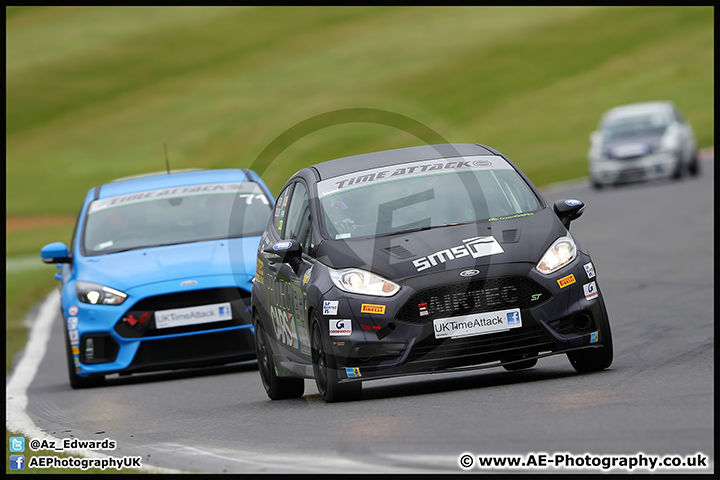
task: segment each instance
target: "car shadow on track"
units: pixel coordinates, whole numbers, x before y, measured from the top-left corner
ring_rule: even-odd
[[[181,369],[147,373],[140,373],[128,375],[110,375],[106,377],[105,383],[104,387],[119,386],[133,384],[168,381],[191,378],[254,371],[258,370],[257,361],[253,359],[243,362],[216,366]]]
[[[404,379],[399,383],[373,385],[373,382],[368,382],[363,385],[362,400],[373,400],[389,398],[431,394],[520,384],[534,382],[543,382],[555,379],[562,379],[580,375],[573,370],[543,369],[538,368],[512,372],[499,371],[493,372],[479,372],[472,374],[439,378],[418,378],[408,381]]]

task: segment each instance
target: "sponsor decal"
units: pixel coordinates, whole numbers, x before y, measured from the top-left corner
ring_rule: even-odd
[[[79,345],[79,331],[77,330],[70,330],[68,333],[71,344],[72,345]]]
[[[475,156],[471,157],[463,157],[453,161],[441,160],[425,160],[397,165],[390,168],[382,167],[349,174],[322,181],[317,184],[319,199],[343,190],[399,180],[436,174],[446,174],[464,171],[472,171],[485,170],[492,166],[494,170],[507,170],[512,168],[503,158],[495,156]]]
[[[281,309],[275,306],[271,306],[270,310],[273,323],[278,340],[284,344],[294,348],[298,348],[300,344],[298,337],[298,330],[296,326],[294,315],[287,311]]]
[[[348,378],[357,378],[361,377],[361,373],[359,368],[357,367],[347,367],[346,369],[346,373]]]
[[[330,316],[332,316],[337,315],[338,305],[339,301],[323,301],[323,315]]]
[[[194,185],[160,189],[121,195],[93,201],[90,205],[87,215],[91,215],[99,211],[104,209],[123,205],[127,205],[155,200],[192,196],[198,195],[219,194],[253,193],[248,197],[253,197],[250,201],[256,198],[265,204],[269,204],[259,185],[253,182],[236,182],[232,183],[225,183]],[[247,195],[239,195],[243,198]]]
[[[469,277],[478,275],[480,273],[479,270],[473,269],[469,269],[471,270],[467,270],[460,272],[460,276],[465,277]]]
[[[531,212],[527,213],[525,213],[517,214],[509,216],[501,217],[492,217],[487,220],[491,221],[505,220],[508,219],[519,218],[528,216],[532,216],[535,214]]]
[[[519,311],[515,311],[507,313],[507,322],[508,326],[520,326],[521,324]]]
[[[291,242],[287,241],[283,242],[279,242],[273,245],[272,249],[276,251],[279,250],[284,250],[288,249],[291,245]]]
[[[193,280],[188,280],[180,283],[181,286],[190,286],[197,285],[198,283],[197,281]]]
[[[79,347],[75,346],[73,346],[72,349],[72,353],[75,355],[79,355]]]
[[[69,312],[69,316],[76,316],[78,312],[78,307],[74,305],[70,307],[69,306],[68,314]]]
[[[491,236],[481,236],[463,240],[463,244],[436,252],[428,256],[413,260],[413,264],[418,272],[425,270],[434,266],[467,256],[475,258],[497,254],[505,252],[495,238]]]
[[[138,318],[136,318],[131,314],[124,318],[122,319],[126,322],[131,326],[135,326],[137,324],[143,324],[150,319],[151,315],[149,312],[145,312]]]
[[[303,277],[302,284],[303,286],[306,285],[311,277],[312,267],[313,269],[312,265],[305,273]]]
[[[78,321],[78,317],[77,317],[73,316],[75,317],[69,317],[67,320],[67,325],[69,330],[73,330],[77,328]]]
[[[342,342],[333,341],[332,344],[336,346],[344,346],[346,342],[342,341]]]
[[[361,313],[384,314],[386,309],[386,305],[365,304],[361,304]]]
[[[598,297],[598,292],[596,284],[597,283],[593,281],[593,282],[584,285],[583,288],[586,300],[590,300]]]
[[[418,307],[420,316],[427,316],[429,313],[428,304],[424,302],[419,304],[418,303]]]
[[[574,206],[581,205],[582,203],[581,201],[574,199],[569,199],[564,201],[564,203],[569,206]]]
[[[329,336],[346,336],[352,334],[352,324],[350,319],[330,319],[329,322]]]
[[[557,281],[557,282],[560,287],[560,288],[564,288],[576,282],[576,280],[573,274],[571,274],[558,280]]]
[[[164,310],[155,312],[155,325],[157,329],[167,328],[208,323],[220,321],[231,320],[232,316],[229,302],[222,303],[196,306],[184,308]],[[135,319],[137,323],[141,319]]]
[[[590,334],[590,343],[597,343],[599,338],[599,331],[595,331]]]
[[[522,320],[519,308],[505,310],[438,319],[433,321],[433,327],[436,338],[456,338],[480,335],[517,328],[522,326]]]
[[[595,277],[595,273],[593,264],[592,263],[588,263],[583,266],[586,272],[588,279],[593,278]]]

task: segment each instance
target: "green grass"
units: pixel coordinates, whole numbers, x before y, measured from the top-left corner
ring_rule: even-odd
[[[13,218],[44,216],[74,217],[87,190],[116,177],[165,170],[164,143],[173,168],[250,167],[269,145],[272,163],[263,174],[274,194],[291,174],[308,164],[352,154],[422,144],[424,139],[487,144],[510,156],[538,186],[585,176],[588,137],[604,110],[622,103],[662,99],[675,101],[696,130],[700,148],[714,145],[714,7],[6,7],[6,216]],[[25,343],[24,315],[55,285],[52,266],[31,270],[6,272],[7,366]],[[37,255],[42,244],[69,240],[73,222],[6,231],[6,257]]]

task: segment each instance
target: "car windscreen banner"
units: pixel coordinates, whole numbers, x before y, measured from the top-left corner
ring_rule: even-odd
[[[512,166],[502,158],[497,156],[473,156],[438,160],[427,160],[360,171],[323,180],[317,184],[318,197],[323,198],[343,191],[400,180],[423,177],[424,176],[476,171],[499,170],[513,170]]]
[[[230,183],[219,183],[192,185],[143,191],[95,200],[89,206],[88,216],[105,209],[156,200],[202,195],[236,194],[240,197],[248,197],[244,200],[260,201],[267,205],[268,201],[260,186],[253,182],[234,182]]]

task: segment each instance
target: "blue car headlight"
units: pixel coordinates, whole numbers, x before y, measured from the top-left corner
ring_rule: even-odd
[[[81,281],[76,281],[76,293],[79,300],[84,303],[93,304],[115,305],[119,305],[123,303],[127,297],[127,294],[118,290],[105,286],[89,282]]]

